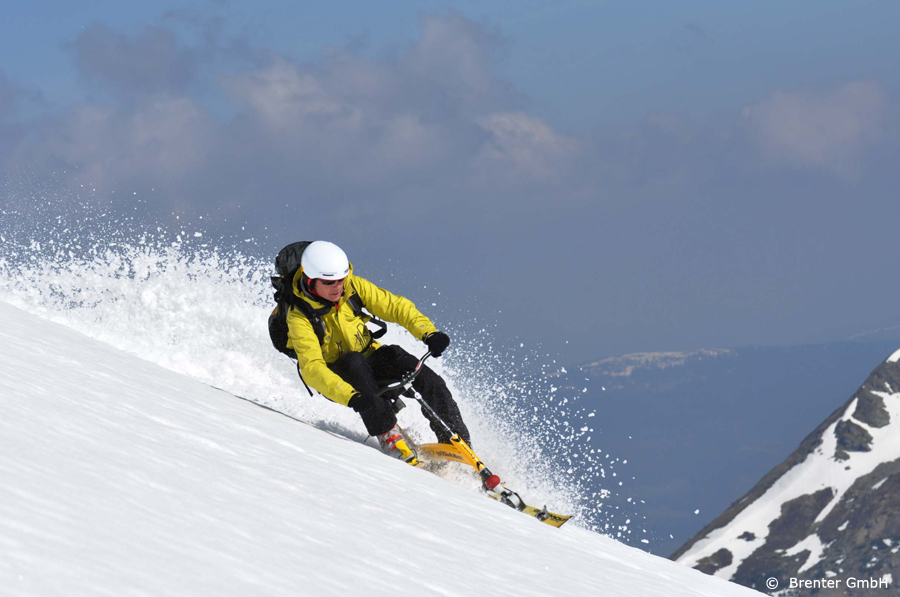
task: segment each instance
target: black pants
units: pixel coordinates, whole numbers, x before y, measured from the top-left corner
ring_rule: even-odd
[[[329,365],[330,369],[360,392],[372,394],[388,383],[398,381],[403,374],[414,369],[419,359],[395,345],[380,346],[368,359],[360,352],[351,352]],[[470,437],[457,406],[444,380],[425,365],[413,383],[413,387],[446,424],[466,442],[470,443]],[[389,431],[396,423],[396,416],[387,400],[376,399],[373,407],[360,413],[369,434],[375,436]],[[449,436],[440,424],[430,419],[423,408],[423,413],[426,417],[439,442],[449,443]]]

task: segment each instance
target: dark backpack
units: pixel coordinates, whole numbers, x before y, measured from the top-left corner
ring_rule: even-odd
[[[294,278],[301,265],[302,254],[311,241],[300,241],[288,245],[281,249],[275,258],[275,269],[278,276],[271,276],[271,283],[275,289],[274,298],[277,305],[268,318],[268,325],[271,342],[275,348],[292,359],[297,359],[296,351],[287,348],[288,330],[286,319],[289,309],[296,309],[309,319],[320,343],[324,340],[325,327],[321,317],[333,309],[330,304],[321,309],[315,309],[307,302],[294,295],[292,286]],[[373,340],[382,337],[386,332],[386,324],[363,311],[364,305],[355,288],[351,286],[352,293],[347,301],[356,316],[363,317],[377,325],[380,329],[371,333]]]

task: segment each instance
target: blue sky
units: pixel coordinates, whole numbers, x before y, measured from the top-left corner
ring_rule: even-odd
[[[377,3],[195,2],[30,2],[6,7],[0,26],[0,159],[7,172],[69,169],[61,187],[89,183],[105,201],[139,191],[167,211],[208,215],[205,221],[227,233],[239,223],[258,232],[268,228],[271,249],[297,235],[328,237],[365,259],[353,259],[374,276],[395,276],[394,289],[430,301],[421,286],[432,283],[463,320],[474,313],[575,362],[632,351],[803,342],[847,335],[897,320],[894,269],[898,140],[897,5],[880,2],[759,3],[462,2]],[[0,206],[22,201],[8,192]]]

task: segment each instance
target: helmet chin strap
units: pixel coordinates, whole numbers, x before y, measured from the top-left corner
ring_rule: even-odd
[[[302,292],[309,298],[315,300],[323,298],[315,293],[312,287],[312,283],[314,280],[310,279],[304,272],[301,277],[301,284],[300,284]]]

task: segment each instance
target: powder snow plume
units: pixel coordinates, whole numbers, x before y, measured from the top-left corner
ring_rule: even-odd
[[[273,349],[267,334],[267,318],[274,305],[270,283],[274,257],[253,238],[210,238],[202,224],[148,224],[136,215],[125,216],[96,208],[85,202],[30,200],[27,208],[0,210],[0,300],[77,330],[127,352],[325,430],[359,441],[366,441],[365,429],[354,412],[318,396],[308,396],[291,361]],[[578,406],[579,392],[561,392],[562,381],[550,355],[539,355],[522,346],[498,347],[492,343],[489,325],[472,333],[470,323],[439,322],[455,341],[445,358],[428,363],[446,379],[470,428],[476,451],[492,469],[533,504],[576,515],[574,524],[627,541],[640,541],[638,500],[627,499],[631,511],[607,503],[612,495],[625,505],[623,479],[614,471],[623,461],[592,446],[596,414]],[[429,427],[417,408],[403,409],[399,421],[418,441],[433,441]],[[412,354],[421,355],[425,347],[399,326],[392,326],[381,342],[399,344]],[[471,475],[451,472],[453,482],[478,487]],[[543,374],[555,370],[555,378]]]

